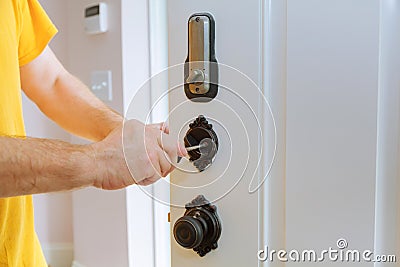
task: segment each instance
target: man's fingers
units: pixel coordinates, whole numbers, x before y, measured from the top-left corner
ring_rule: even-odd
[[[178,148],[176,144],[176,140],[175,142],[172,137],[166,134],[162,133],[162,134],[158,136],[157,140],[160,147],[167,153],[170,158],[171,159],[176,158],[178,155]]]
[[[166,134],[162,134],[158,139],[159,146],[167,153],[171,160],[175,160],[178,156],[183,157],[184,157],[188,154],[183,141],[179,141],[173,138],[173,137]]]
[[[161,170],[161,176],[164,177],[167,175],[168,175],[169,171],[170,170],[172,165],[171,166],[171,161],[168,157],[167,159],[168,156],[164,151],[160,149],[158,155],[159,153],[159,159]]]
[[[147,186],[152,184],[159,179],[149,178],[147,178],[137,183],[137,185],[143,186]]]
[[[168,171],[168,174],[170,174],[175,168],[174,164],[173,166],[172,164],[171,167]]]
[[[168,124],[166,122],[162,122],[162,123],[151,124],[151,126],[156,128],[166,134],[170,134],[168,133],[170,132]]]
[[[149,163],[150,163],[148,167],[146,168],[151,168],[153,169],[148,169],[146,173],[148,174],[145,177],[159,176],[157,177],[160,178],[162,173],[162,168],[160,164],[161,164],[159,157],[159,154],[157,149],[153,148],[152,150],[148,150],[147,153]]]
[[[187,156],[188,153],[186,149],[185,145],[183,141],[178,141],[177,145],[178,147],[178,154],[180,157],[184,157]]]

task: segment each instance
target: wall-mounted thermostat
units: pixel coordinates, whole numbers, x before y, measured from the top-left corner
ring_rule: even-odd
[[[91,4],[91,5],[85,8],[85,17],[84,21],[85,27],[85,32],[89,34],[97,34],[106,32],[108,28],[107,21],[107,4],[102,2],[95,4]]]

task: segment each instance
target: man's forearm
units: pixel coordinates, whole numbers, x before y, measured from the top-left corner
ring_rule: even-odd
[[[50,96],[52,101],[47,101],[40,106],[44,113],[70,132],[94,141],[99,141],[106,137],[110,132],[122,123],[123,119],[120,115],[106,106],[103,102],[96,98],[84,84],[76,78],[67,72],[59,76],[55,83]]]
[[[94,157],[89,146],[74,145],[60,141],[52,140],[34,139],[28,138],[24,139],[7,137],[0,137],[0,198],[22,195],[69,190],[92,185],[95,178],[92,170],[95,163]]]

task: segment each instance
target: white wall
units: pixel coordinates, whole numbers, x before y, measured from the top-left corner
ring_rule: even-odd
[[[72,245],[73,241],[72,226],[72,194],[68,192],[66,193],[34,195],[35,211],[35,222],[38,235],[49,263],[55,266],[57,258],[66,260],[67,262],[72,260]],[[34,137],[60,139],[65,141],[69,141],[70,135],[44,116],[36,106],[24,94],[23,99],[24,116],[27,135]],[[65,12],[66,6],[66,1],[60,1],[40,0],[41,3],[54,23],[60,31],[51,42],[50,46],[64,65],[67,64],[68,53],[66,44],[67,36],[67,17]],[[54,253],[59,253],[56,257]],[[59,267],[65,266],[58,264]]]

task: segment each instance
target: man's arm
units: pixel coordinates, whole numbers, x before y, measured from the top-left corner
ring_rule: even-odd
[[[187,153],[182,142],[178,142],[168,135],[168,130],[154,125],[147,125],[135,120],[131,120],[122,125],[122,117],[110,109],[99,100],[80,82],[66,71],[53,54],[51,50],[47,48],[39,57],[21,68],[21,80],[22,86],[27,95],[36,103],[43,112],[57,123],[69,131],[97,142],[87,145],[74,145],[60,141],[43,139],[27,138],[0,137],[0,198],[21,195],[69,190],[92,185],[99,188],[111,190],[125,187],[132,184],[147,185],[170,173],[174,168],[172,162],[178,155],[184,157]],[[123,126],[125,136],[129,136],[123,147],[122,136]]]
[[[93,185],[94,181],[93,169],[94,165],[93,154],[88,146],[82,146],[69,144],[61,141],[56,141],[40,139],[0,137],[0,198],[22,195],[67,190]]]
[[[103,140],[114,128],[122,123],[122,117],[108,107],[101,101],[81,82],[67,71],[63,67],[54,54],[48,46],[36,59],[20,68],[22,89],[31,100],[36,103],[43,113],[62,127],[68,131],[79,136],[95,141]]]
[[[182,145],[178,145],[177,141],[154,125],[146,125],[136,120],[130,120],[124,124],[124,134],[130,138],[123,146],[122,135],[122,126],[118,126],[104,140],[88,145],[75,145],[55,140],[27,138],[0,137],[0,198],[13,196],[70,190],[88,186],[93,186],[103,189],[111,190],[123,188],[132,184],[147,185],[155,182],[162,176],[168,175],[174,168],[171,163],[171,159],[176,159],[176,155],[185,156],[186,152]],[[128,170],[127,161],[130,168]]]

